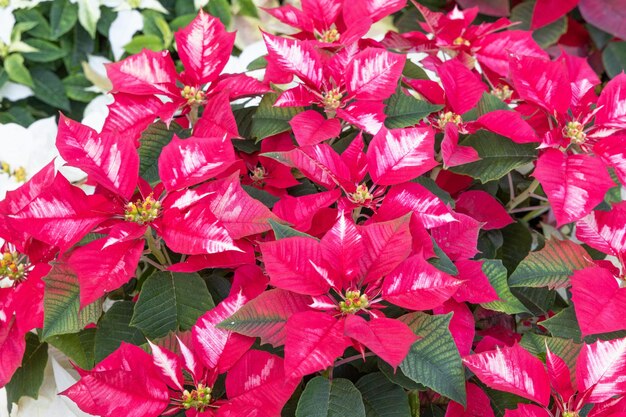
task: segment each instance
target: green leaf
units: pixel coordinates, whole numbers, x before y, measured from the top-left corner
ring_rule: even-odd
[[[356,386],[361,393],[365,407],[366,417],[405,417],[410,415],[410,410],[408,401],[408,397],[401,387],[392,383],[380,372],[376,372],[364,376],[357,381]]]
[[[78,0],[78,19],[81,25],[89,34],[91,38],[95,38],[96,31],[97,27],[97,23],[100,18],[101,14],[100,9],[100,3],[96,1],[90,0]]]
[[[507,104],[494,95],[484,91],[477,105],[478,116],[481,116],[487,113],[498,110],[512,110]]]
[[[240,136],[244,138],[251,138],[251,134],[253,121],[252,117],[259,107],[253,106],[233,110],[233,112]],[[238,149],[247,153],[251,153],[260,151],[260,147],[256,144],[254,140],[249,140],[233,139],[233,145]]]
[[[78,9],[76,5],[69,2],[69,0],[54,0],[50,12],[50,21],[51,35],[53,39],[57,39],[72,29],[72,27],[76,24],[78,17]]]
[[[259,17],[258,10],[253,1],[251,0],[236,0],[237,5],[238,3],[239,9],[239,14],[245,16],[253,17],[258,19]]]
[[[554,238],[546,241],[545,247],[538,251],[530,253],[518,266],[511,276],[509,281],[510,287],[547,287],[551,289],[560,288],[566,288],[569,284],[569,277],[577,270],[583,269],[591,265],[586,252],[582,247],[568,240],[562,241]]]
[[[622,41],[618,42],[610,42],[604,50],[602,54],[602,60],[607,74],[612,78],[624,71],[626,71],[626,41]]]
[[[507,270],[503,265],[501,260],[484,260],[482,267],[483,271],[488,278],[492,286],[495,290],[499,298],[499,300],[488,303],[480,304],[484,308],[509,314],[516,314],[526,312],[528,312],[527,308],[511,293],[507,280]]]
[[[413,126],[431,113],[441,110],[444,107],[440,105],[434,105],[424,100],[420,100],[405,94],[401,91],[397,91],[385,101],[386,105],[385,110],[386,118],[384,123],[387,128],[401,128]]]
[[[428,262],[430,263],[438,269],[451,275],[456,275],[459,273],[457,268],[445,252],[441,250],[441,249],[434,239],[431,238],[432,243],[436,258],[429,259]]]
[[[254,186],[243,185],[242,187],[246,193],[255,199],[259,201],[269,208],[273,208],[274,204],[279,201],[279,198],[271,194],[266,191],[253,187]]]
[[[519,264],[527,255],[530,251],[533,240],[533,238],[527,226],[519,221],[515,223],[511,224],[500,230],[502,234],[502,244],[497,253],[497,258],[501,259],[508,272],[512,274]]]
[[[14,53],[5,58],[4,63],[4,69],[8,75],[9,79],[13,81],[30,87],[34,87],[34,83],[30,73],[28,69],[24,65],[24,59],[22,55],[16,54]]]
[[[230,25],[232,12],[231,13],[229,1],[225,0],[210,0],[208,6],[208,12],[212,15],[219,18],[222,23],[227,27]]]
[[[535,356],[545,358],[547,351],[546,346],[555,354],[564,360],[570,370],[571,383],[575,386],[575,373],[577,358],[582,345],[574,342],[569,339],[539,335],[532,333],[526,333],[522,338],[520,344],[528,351]]]
[[[566,15],[557,20],[543,27],[533,31],[532,37],[542,48],[546,48],[556,43],[562,35],[566,33],[568,25]]]
[[[122,341],[137,345],[145,343],[146,339],[139,329],[129,326],[135,304],[131,301],[121,301],[115,303],[104,315],[98,324],[95,337],[95,362],[98,363],[118,348]]]
[[[182,138],[184,130],[176,123],[171,123],[169,129],[165,123],[159,121],[150,125],[141,135],[139,152],[140,160],[140,168],[139,172],[140,176],[153,185],[160,181],[158,170],[158,159],[164,146],[166,146],[175,134]]]
[[[26,40],[25,43],[38,50],[35,52],[27,52],[23,53],[24,57],[31,61],[38,62],[50,62],[64,57],[68,53],[56,45],[50,42],[40,39],[35,38]]]
[[[273,107],[278,96],[275,94],[266,94],[261,101],[257,111],[252,117],[253,121],[252,123],[251,136],[261,140],[267,137],[275,135],[282,132],[290,130],[291,128],[288,122],[297,114],[304,109],[301,107]]]
[[[147,35],[152,35],[160,38],[165,48],[168,48],[171,44],[173,40],[173,34],[167,22],[161,13],[154,10],[144,10],[142,14],[144,18],[144,25],[143,32]]]
[[[40,343],[38,337],[32,333],[26,333],[26,348],[20,368],[17,369],[10,382],[6,386],[7,402],[10,408],[13,403],[17,403],[22,396],[28,396],[37,399],[40,388],[43,382],[45,368],[48,360],[47,343]]]
[[[78,366],[83,369],[88,370],[92,369],[95,364],[95,357],[94,355],[96,328],[89,328],[78,333],[54,336],[47,339],[47,342],[58,349],[66,355]]]
[[[154,51],[159,51],[164,49],[165,47],[162,40],[159,36],[153,35],[138,35],[134,36],[130,42],[123,47],[125,51],[130,54],[136,54],[140,52],[143,48]]]
[[[536,144],[516,144],[509,139],[491,132],[480,130],[466,139],[460,144],[464,146],[470,146],[477,150],[477,151],[482,160],[450,168],[451,171],[461,174],[467,175],[479,180],[483,183],[498,179],[504,176],[512,170],[535,160],[537,153],[535,148]]]
[[[346,379],[338,378],[331,381],[323,377],[319,376],[309,381],[304,390],[300,398],[296,411],[296,417],[366,417],[365,408],[361,394],[351,381]]]
[[[400,368],[406,376],[417,382],[426,386],[460,404],[466,405],[465,374],[460,355],[449,330],[449,326],[452,314],[432,316],[421,312],[416,312],[398,318],[409,326],[413,332],[422,338],[413,344],[407,356],[401,364]]]
[[[56,109],[61,109],[70,112],[70,103],[65,94],[65,89],[63,84],[59,78],[54,72],[41,68],[34,68],[32,72],[34,83],[33,91],[38,99]]]
[[[249,63],[247,67],[247,71],[251,71],[261,69],[263,69],[267,67],[267,60],[265,56],[262,56],[255,59],[251,62]]]
[[[41,8],[30,8],[15,10],[13,13],[17,22],[30,24],[32,28],[28,30],[28,35],[35,37],[46,39],[51,39],[51,29],[46,19],[40,11]]]
[[[69,99],[81,102],[88,103],[94,99],[98,95],[91,91],[87,91],[86,88],[91,87],[92,83],[82,74],[76,74],[70,75],[62,80],[63,85],[65,89],[66,94]]]
[[[44,303],[44,324],[42,336],[44,340],[52,336],[78,332],[90,323],[96,323],[102,312],[102,306],[99,299],[80,310],[79,287],[78,280],[74,272],[65,265],[58,263],[53,265],[52,270],[44,279],[45,284]]]
[[[415,79],[426,80],[430,80],[427,74],[423,68],[415,63],[409,59],[407,59],[404,66],[402,74],[403,75],[408,78]]]
[[[152,339],[164,336],[171,331],[191,329],[199,317],[215,305],[203,280],[198,274],[174,273],[166,271],[158,271],[149,277],[144,283],[138,299],[130,325],[141,329],[148,339]]]
[[[268,219],[269,223],[273,230],[275,235],[275,239],[278,240],[295,236],[311,238],[318,240],[318,239],[314,237],[303,232],[301,232],[283,224],[277,222],[272,219]]]
[[[573,340],[580,343],[582,337],[573,306],[569,306],[550,318],[541,322],[541,326],[545,327],[553,336]]]

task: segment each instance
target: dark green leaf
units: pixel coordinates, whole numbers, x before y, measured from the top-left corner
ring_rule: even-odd
[[[44,339],[57,335],[75,333],[81,330],[89,323],[96,323],[102,312],[102,307],[100,299],[80,309],[78,277],[68,267],[62,264],[54,264],[52,270],[44,279],[45,284],[44,303],[44,324],[42,335]]]
[[[357,381],[356,386],[362,394],[363,402],[365,406],[366,417],[405,417],[410,415],[410,410],[407,395],[401,387],[392,383],[381,373],[377,372],[366,375]]]
[[[507,270],[503,265],[501,260],[484,260],[482,267],[483,271],[488,278],[492,286],[498,295],[499,300],[488,303],[481,304],[484,308],[509,314],[514,314],[528,312],[527,308],[511,293],[507,280]]]
[[[402,74],[407,78],[425,80],[430,80],[427,74],[423,68],[415,63],[409,59],[407,59],[404,66]]]
[[[253,117],[251,136],[261,140],[265,138],[291,129],[289,122],[295,115],[304,109],[300,107],[273,107],[278,96],[275,94],[266,94],[260,102],[258,109]]]
[[[95,339],[95,362],[98,363],[118,348],[122,341],[137,345],[141,345],[147,341],[139,329],[129,326],[130,321],[133,314],[134,303],[131,301],[121,301],[115,303],[104,315],[98,324]]]
[[[31,61],[38,62],[50,62],[64,57],[68,52],[64,50],[52,43],[44,40],[38,39],[30,39],[24,42],[37,50],[36,52],[32,52],[24,53],[24,57]]]
[[[516,144],[509,139],[491,132],[480,130],[474,134],[467,137],[460,145],[469,146],[477,150],[481,160],[451,168],[450,170],[457,173],[468,175],[479,180],[483,183],[498,179],[504,176],[512,170],[535,160],[537,153],[535,144]]]
[[[76,24],[78,17],[78,8],[76,4],[72,4],[69,0],[54,0],[50,12],[50,19],[51,35],[53,39],[57,39],[69,31]]]
[[[580,342],[582,337],[581,332],[576,317],[573,306],[571,306],[562,310],[552,317],[541,322],[541,325],[547,329],[553,336],[567,339],[571,339],[577,342]]]
[[[398,91],[386,100],[385,114],[387,116],[384,123],[387,128],[401,128],[413,126],[432,113],[440,110],[444,107],[440,105],[434,105],[424,100],[420,100],[405,94],[401,91]]]
[[[545,26],[534,31],[532,35],[533,39],[543,48],[547,48],[552,45],[556,43],[562,35],[566,33],[568,24],[566,16],[564,16]]]
[[[247,185],[243,185],[242,187],[246,193],[255,199],[263,203],[267,207],[271,209],[278,200],[279,202],[279,198],[271,194],[266,191]]]
[[[520,222],[516,222],[507,226],[501,230],[503,241],[502,245],[498,251],[498,258],[502,259],[504,265],[509,273],[513,273],[518,265],[526,256],[530,251],[531,245],[533,240],[527,226]]]
[[[276,240],[297,236],[302,237],[312,238],[317,240],[316,238],[303,232],[301,232],[283,224],[277,222],[272,219],[268,219],[269,223],[270,224],[275,235]]]
[[[94,355],[96,328],[89,328],[78,333],[54,336],[47,339],[47,342],[58,349],[66,355],[78,366],[83,369],[88,370],[92,369],[95,364],[95,359]]]
[[[346,379],[338,378],[331,381],[323,377],[316,377],[308,382],[305,389],[300,398],[296,411],[296,417],[366,417],[365,408],[361,394],[351,381]]]
[[[239,6],[239,14],[245,16],[247,16],[255,18],[259,18],[258,10],[257,8],[252,0],[236,0]]]
[[[41,68],[34,68],[32,71],[34,86],[33,91],[38,99],[47,104],[57,109],[61,109],[66,111],[70,111],[70,103],[65,94],[65,89],[62,82],[54,72]]]
[[[545,246],[541,250],[531,253],[520,263],[511,276],[509,282],[511,287],[547,287],[552,289],[568,286],[568,281],[573,272],[590,266],[590,262],[586,260],[586,251],[580,246],[570,241],[562,241],[555,238],[547,240]]]
[[[602,60],[605,68],[608,75],[612,78],[624,71],[626,71],[626,41],[622,41],[618,42],[610,42],[602,53]]]
[[[230,25],[231,17],[232,13],[230,9],[230,3],[226,0],[211,0],[208,5],[208,10],[210,14],[214,16],[219,18],[222,23],[227,27]]]
[[[48,358],[47,343],[40,343],[38,337],[32,333],[26,333],[26,348],[20,368],[17,369],[10,382],[6,386],[7,402],[10,408],[13,402],[17,403],[22,396],[28,396],[37,399],[38,397],[39,389],[43,383],[44,373]]]
[[[87,91],[86,88],[91,87],[92,83],[82,74],[73,74],[63,79],[62,82],[64,86],[67,97],[73,100],[88,103],[95,98],[97,94],[91,91]]]
[[[158,159],[164,146],[170,142],[174,134],[183,137],[183,130],[177,123],[171,123],[168,130],[166,123],[158,122],[150,125],[142,134],[140,141],[139,155],[140,157],[140,168],[139,172],[140,176],[153,185],[160,181],[158,170]]]
[[[484,92],[481,97],[477,105],[478,116],[481,116],[487,113],[498,110],[512,110],[509,106],[497,97],[495,95],[485,92]]]
[[[51,39],[51,30],[50,26],[40,10],[40,8],[30,8],[28,9],[22,9],[16,10],[13,12],[17,22],[32,24],[32,28],[28,32],[29,36],[47,39]]]
[[[170,331],[183,330],[189,330],[195,323],[199,317],[214,306],[213,301],[205,284],[198,274],[173,273],[166,271],[158,271],[149,277],[144,283],[138,299],[130,325],[141,329],[148,339],[152,339],[164,336]]]
[[[407,324],[416,335],[421,336],[421,339],[414,343],[404,361],[400,364],[400,368],[407,377],[432,389],[442,395],[464,405],[466,404],[465,380],[464,366],[449,329],[449,324],[453,313],[433,316],[420,312],[416,312],[400,317],[400,320]]]

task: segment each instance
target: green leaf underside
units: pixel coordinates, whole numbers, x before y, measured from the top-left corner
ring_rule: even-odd
[[[420,312],[416,312],[398,318],[408,325],[414,333],[422,338],[413,344],[407,356],[399,366],[405,375],[414,381],[424,385],[445,396],[461,404],[466,405],[465,374],[460,355],[449,330],[449,324],[453,313],[433,316]]]

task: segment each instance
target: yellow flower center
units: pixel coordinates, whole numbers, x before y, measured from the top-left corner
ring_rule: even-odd
[[[125,220],[131,222],[137,223],[141,225],[149,223],[153,221],[158,217],[161,206],[161,202],[156,200],[150,195],[143,200],[138,200],[134,203],[130,201],[125,207]]]
[[[25,256],[23,256],[16,252],[3,252],[0,261],[0,279],[7,278],[12,281],[17,282],[21,282],[26,278],[28,271],[28,262]]]
[[[460,36],[455,39],[454,38],[453,44],[457,46],[462,46],[460,45],[466,46],[470,46],[470,42],[462,37]]]
[[[336,111],[341,105],[341,100],[343,96],[339,88],[334,88],[323,93],[322,94],[322,102],[324,106],[325,111],[334,118]]]
[[[491,94],[503,101],[507,100],[511,98],[513,92],[508,85],[502,85],[504,86],[499,86],[492,90]]]
[[[10,177],[14,178],[15,181],[20,182],[25,182],[27,178],[27,173],[24,167],[20,166],[12,170],[11,167],[7,162],[0,161],[0,173],[6,174]]]
[[[10,4],[10,0],[0,0],[0,7],[8,7]]]
[[[181,96],[187,100],[188,105],[199,105],[204,104],[206,96],[205,92],[195,87],[186,85],[181,91]]]
[[[575,411],[566,411],[563,413],[563,417],[579,417],[579,413]]]
[[[571,121],[566,124],[563,130],[563,134],[565,137],[570,139],[572,143],[579,145],[583,144],[586,140],[586,135],[584,132],[584,125],[577,121]]]
[[[339,302],[339,309],[341,313],[346,314],[354,314],[360,310],[365,309],[369,306],[369,301],[367,295],[363,294],[357,290],[348,290],[345,294],[344,300]]]
[[[351,201],[357,204],[364,205],[372,201],[373,200],[373,196],[365,184],[359,184],[356,189],[356,191],[348,196]]]
[[[340,39],[340,34],[336,28],[326,29],[321,35],[318,36],[318,40],[325,43],[331,43],[338,42]]]
[[[461,124],[462,120],[461,116],[452,112],[448,111],[439,115],[438,124],[439,128],[443,130],[445,127],[447,123]]]
[[[141,0],[128,0],[128,4],[132,9],[136,9],[140,7],[141,3]]]
[[[184,391],[181,400],[182,405],[186,411],[193,408],[201,412],[205,411],[205,409],[210,405],[212,389],[203,385],[204,384],[199,384],[196,389],[195,389],[190,392],[187,390]]]

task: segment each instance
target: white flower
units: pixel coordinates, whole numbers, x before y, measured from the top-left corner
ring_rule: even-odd
[[[101,4],[101,0],[70,0],[71,3],[77,3],[79,8],[78,13],[78,18],[81,25],[92,37],[95,37],[97,23],[100,18],[101,14],[100,8]]]
[[[168,13],[166,9],[162,6],[158,0],[103,0],[103,4],[108,7],[112,8],[116,11],[130,10],[139,9],[150,9],[166,14]]]
[[[8,172],[0,172],[0,200],[4,198],[6,192],[18,188],[24,181],[29,179],[57,156],[58,152],[55,146],[57,127],[54,116],[35,122],[27,128],[14,123],[0,124],[0,162],[4,165],[3,170]],[[55,165],[66,178],[71,181],[76,181],[84,178],[85,174],[76,168],[63,167],[64,162],[59,156],[55,161]]]
[[[13,82],[7,81],[0,88],[0,101],[5,98],[11,101],[17,101],[34,95],[33,91],[29,87],[19,84]]]
[[[109,40],[115,61],[119,60],[125,52],[124,47],[126,45],[132,40],[134,34],[143,29],[144,23],[142,14],[136,10],[120,10],[116,18],[112,23],[109,30]]]

